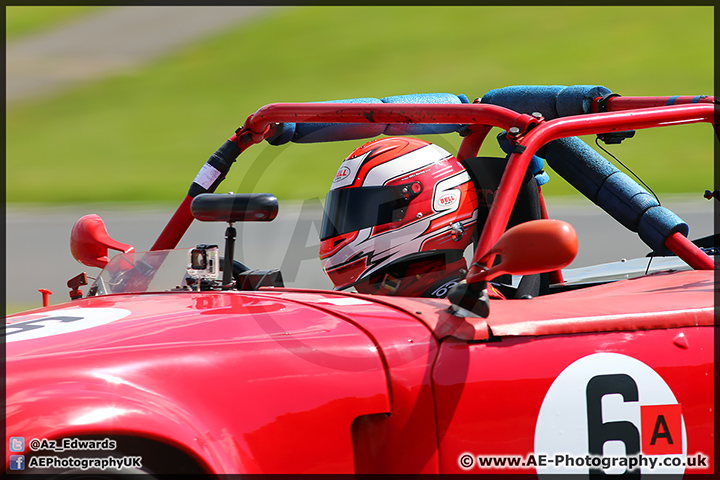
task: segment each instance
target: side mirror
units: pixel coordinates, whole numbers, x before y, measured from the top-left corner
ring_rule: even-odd
[[[130,245],[115,241],[109,235],[102,219],[96,214],[90,214],[82,217],[72,226],[70,246],[73,257],[79,262],[85,265],[102,268],[109,262],[108,253],[108,248],[118,250],[124,253],[134,252],[134,248]]]
[[[503,274],[522,275],[527,275],[557,270],[570,264],[577,254],[578,248],[578,242],[577,235],[572,225],[564,221],[552,219],[543,219],[525,222],[509,229],[504,233],[493,247],[480,259],[480,263],[490,265],[496,255],[501,255],[501,262],[481,273],[477,281],[489,280]]]

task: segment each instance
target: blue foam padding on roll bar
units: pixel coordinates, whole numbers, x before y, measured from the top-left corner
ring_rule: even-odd
[[[593,99],[612,92],[607,87],[586,85],[564,86],[559,85],[549,86],[537,86],[527,85],[525,86],[512,86],[491,90],[481,98],[481,103],[487,103],[505,107],[520,113],[530,114],[534,112],[540,112],[546,120],[552,119],[564,116],[588,113]]]
[[[612,93],[608,88],[601,86],[579,85],[567,87],[559,93],[556,99],[556,112],[559,117],[578,115],[589,113],[593,99]]]
[[[336,123],[285,123],[280,126],[277,134],[266,141],[273,145],[281,145],[290,141],[297,143],[310,143],[370,138],[376,137],[382,134],[391,135],[414,135],[452,133],[459,130],[465,126],[456,124],[427,124],[423,125],[415,124],[391,124],[359,123],[344,124]],[[361,98],[329,101],[313,103],[397,103],[417,104],[421,103],[438,104],[454,104],[471,103],[465,95],[454,95],[446,93],[430,93],[403,95],[386,97],[381,100],[374,98]]]
[[[375,137],[383,133],[386,126],[385,124],[364,123],[297,123],[295,129],[292,141],[296,143],[312,143],[332,141],[350,140]],[[378,98],[357,98],[320,102],[312,102],[315,103],[382,103]]]
[[[534,174],[536,174],[544,169],[544,159],[534,154],[528,166],[528,171]],[[506,130],[497,135],[497,140],[501,148],[506,154],[510,155],[513,151],[514,148],[507,139]],[[547,179],[543,181],[543,183],[538,185],[546,184],[549,179],[546,174]]]
[[[550,142],[537,152],[544,157],[551,168],[590,200],[597,204],[598,192],[607,178],[611,175],[621,172],[578,137],[569,137]]]
[[[620,223],[631,231],[637,232],[640,220],[645,211],[659,205],[656,199],[628,176],[622,172],[617,172],[606,179],[598,194],[596,203]]]
[[[278,130],[276,134],[272,137],[266,139],[267,142],[275,146],[282,145],[286,143],[291,141],[295,133],[296,123],[282,123],[278,125]]]
[[[641,239],[654,251],[662,249],[666,238],[675,232],[680,232],[687,237],[688,225],[675,214],[666,208],[659,206],[656,200],[633,180],[615,167],[587,144],[576,136],[552,141],[542,149],[547,162],[556,172],[592,201],[601,207],[627,228],[638,233]]]
[[[647,209],[659,205],[655,198],[624,173],[618,169],[578,137],[570,137],[550,142],[544,149],[548,164],[560,175],[583,194],[631,231],[637,231],[640,218]]]
[[[665,249],[665,240],[674,233],[678,232],[687,237],[689,230],[688,225],[679,217],[676,214],[662,206],[658,206],[649,209],[643,215],[640,220],[638,228],[638,233],[641,239],[654,251]]]
[[[464,95],[458,96],[447,93],[432,93],[428,94],[414,94],[385,97],[380,100],[384,103],[395,104],[454,104],[469,103],[468,98]],[[388,136],[399,135],[414,135],[451,133],[457,131],[464,125],[456,124],[388,124],[384,132]]]
[[[494,89],[486,93],[481,99],[481,103],[486,103],[501,106],[522,113],[530,114],[534,112],[539,112],[547,119],[558,117],[555,105],[557,96],[566,86],[510,86],[499,89]]]
[[[549,182],[550,178],[548,174],[546,172],[542,171],[540,172],[535,174],[534,177],[538,186],[541,186]]]

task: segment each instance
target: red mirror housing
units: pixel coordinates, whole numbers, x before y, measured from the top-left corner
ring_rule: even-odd
[[[124,253],[134,252],[134,248],[130,245],[113,240],[109,235],[102,219],[96,214],[90,214],[82,217],[75,223],[72,229],[70,246],[73,257],[79,262],[85,265],[102,268],[109,262],[108,253],[108,248],[118,250]]]
[[[509,229],[504,233],[490,251],[483,256],[480,262],[486,265],[490,265],[496,255],[501,255],[501,262],[481,273],[479,280],[488,280],[503,274],[526,275],[546,272],[562,268],[570,264],[577,254],[578,248],[578,242],[577,235],[572,225],[564,221],[551,219],[543,219],[525,222]]]

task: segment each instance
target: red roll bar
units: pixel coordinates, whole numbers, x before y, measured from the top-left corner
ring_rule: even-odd
[[[515,134],[512,140],[519,150],[510,157],[479,241],[467,279],[470,284],[484,266],[477,263],[504,232],[523,178],[534,153],[548,142],[559,138],[668,125],[704,122],[714,124],[715,106],[713,97],[624,97],[614,96],[604,100],[604,108],[610,111],[558,118],[548,121],[491,104],[360,104],[336,103],[291,103],[266,105],[253,114],[230,140],[239,146],[241,152],[250,146],[274,135],[276,124],[289,123],[465,124],[469,132],[463,141],[457,157],[461,159],[475,156],[492,126],[508,130],[515,127]],[[192,196],[188,194],[153,246],[152,250],[174,248],[193,220],[190,207]],[[711,258],[681,235],[674,235],[666,240],[666,246],[694,268],[711,269],[715,266]],[[592,109],[597,112],[600,99],[595,99]],[[672,106],[656,106],[672,102]]]
[[[505,230],[516,198],[526,171],[533,156],[538,149],[550,141],[566,137],[654,127],[675,124],[686,124],[703,122],[714,123],[715,105],[697,104],[695,105],[669,106],[617,112],[607,112],[559,118],[545,122],[525,134],[515,138],[516,146],[523,151],[511,155],[501,180],[495,200],[492,205],[480,237],[467,278],[468,283],[472,283],[488,265],[484,265],[479,262],[497,241]],[[694,268],[713,269],[714,264],[708,255],[690,242],[678,242],[673,239],[671,250]],[[706,256],[708,261],[697,261]]]
[[[280,123],[366,123],[441,124],[465,124],[480,125],[480,130],[486,133],[494,126],[505,129],[515,127],[525,132],[538,123],[538,119],[499,106],[482,104],[358,104],[336,103],[279,103],[264,106],[246,120],[245,125],[230,138],[243,151],[251,145],[273,136],[276,132],[273,127]],[[193,196],[187,195],[150,250],[174,249],[193,221],[190,206]],[[483,135],[477,147],[482,143]]]

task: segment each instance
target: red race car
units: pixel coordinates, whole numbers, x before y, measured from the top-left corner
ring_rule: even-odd
[[[85,272],[70,280],[71,302],[7,316],[6,332],[6,473],[58,473],[66,475],[134,473],[157,474],[357,473],[712,474],[714,470],[714,235],[690,242],[686,223],[577,136],[590,134],[607,143],[621,143],[639,129],[714,121],[716,99],[706,96],[624,97],[598,86],[520,86],[495,89],[471,103],[465,95],[423,94],[314,103],[273,104],[262,107],[203,165],[178,209],[150,250],[144,253],[110,238],[98,215],[83,216],[72,229],[71,252],[82,263],[103,269],[90,286]],[[386,135],[357,149],[339,167],[326,202],[320,255],[335,290],[285,288],[280,270],[252,270],[234,257],[235,222],[273,220],[279,207],[271,194],[213,194],[240,153],[263,140],[273,145],[373,138]],[[652,255],[571,275],[562,270],[576,255],[579,242],[571,224],[547,216],[540,186],[546,179],[544,163],[649,245]],[[225,243],[175,248],[193,220],[227,222]],[[455,156],[415,136],[456,133],[464,138]],[[478,157],[479,147],[494,126],[505,157]],[[455,254],[467,246],[469,263]],[[108,248],[122,252],[109,260]],[[455,277],[443,276],[452,264]]]

